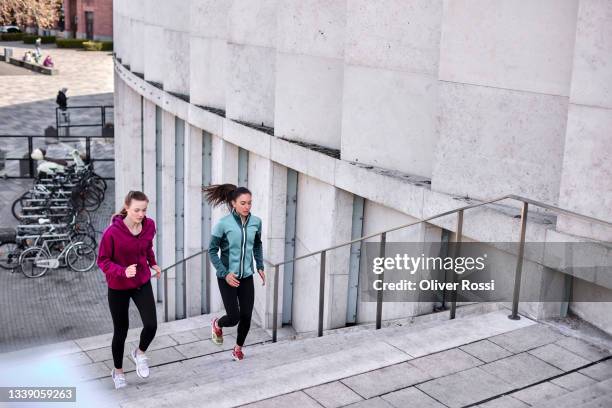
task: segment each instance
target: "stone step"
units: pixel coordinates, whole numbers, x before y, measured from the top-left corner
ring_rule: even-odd
[[[150,347],[150,366],[154,367],[181,361],[187,362],[192,359],[229,350],[235,340],[236,327],[225,330],[227,343],[221,348],[210,343],[210,316],[200,316],[192,319],[197,323],[179,321],[161,324],[157,335]],[[375,336],[391,337],[398,333],[405,333],[406,329],[420,330],[446,324],[445,312],[436,316],[430,315],[409,319],[403,319],[392,322],[385,322],[385,328],[379,331],[372,330],[368,325],[326,331],[326,335],[321,338],[314,337],[310,334],[300,336],[304,348],[297,353],[286,353],[286,355],[299,355],[310,352],[319,353],[323,350],[338,347],[351,339],[358,341]],[[111,352],[109,344],[112,334],[77,340],[85,351],[86,355],[94,363],[89,367],[83,367],[83,379],[89,380],[108,377],[107,371],[113,367]],[[134,329],[128,336],[125,352],[124,369],[127,373],[134,371],[134,365],[127,357],[130,349],[136,345],[140,329]],[[253,326],[246,341],[246,345],[252,345],[271,341],[271,336],[268,332]],[[296,343],[293,336],[286,335],[284,339],[281,333],[276,348],[279,353],[286,352],[286,347],[294,347]],[[461,311],[458,316],[474,317],[479,312],[485,312],[493,307],[471,307]],[[200,326],[196,329],[184,331],[172,332],[177,326],[181,329]],[[254,350],[249,346],[247,353],[251,354]],[[106,343],[106,347],[92,348]],[[102,361],[104,365],[94,364]],[[76,355],[69,356],[76,359]]]
[[[535,324],[526,318],[515,322],[507,318],[507,312],[499,311],[469,318],[441,322],[433,326],[424,328],[397,327],[372,331],[346,333],[277,344],[268,344],[249,348],[248,358],[238,364],[221,355],[205,357],[194,363],[183,363],[183,367],[191,367],[197,375],[192,379],[198,385],[174,390],[168,393],[155,394],[134,400],[125,400],[121,405],[126,407],[147,406],[198,406],[199,401],[215,399],[215,406],[235,406],[273,397],[406,362],[416,357],[453,348]],[[220,389],[232,389],[232,393],[219,393]],[[430,376],[424,375],[421,380],[428,380]],[[342,346],[334,348],[334,343]]]
[[[327,407],[321,399],[336,397],[329,390],[340,390],[346,401],[402,406],[404,402],[417,397],[428,402],[442,401],[450,408],[492,399],[482,406],[510,401],[518,404],[539,403],[537,396],[572,392],[612,377],[612,360],[590,365],[609,356],[609,351],[525,318],[518,321],[508,320],[506,309],[471,315],[451,321],[435,316],[386,323],[382,330],[360,327],[328,331],[322,338],[306,336],[296,340],[282,339],[277,343],[271,343],[269,333],[254,326],[247,340],[246,359],[238,363],[231,360],[229,349],[235,341],[235,328],[226,331],[226,343],[223,348],[210,343],[209,317],[200,316],[190,321],[180,321],[161,324],[158,336],[147,353],[150,357],[151,377],[145,380],[135,376],[132,362],[125,362],[129,387],[114,391],[109,374],[112,365],[108,334],[48,347],[73,374],[79,373],[87,386],[98,391],[102,400],[112,400],[111,406],[197,406],[215,396],[216,406],[234,406],[253,403],[258,407],[287,406],[286,401],[315,401]],[[218,389],[236,390],[227,396],[217,397]],[[132,341],[136,341],[140,328],[132,333]]]
[[[245,348],[246,358],[240,364],[239,368],[241,375],[249,375],[256,372],[268,370],[280,365],[303,361],[303,360],[332,353],[342,348],[349,347],[353,344],[370,341],[378,336],[395,335],[403,328],[393,327],[383,330],[385,334],[373,331],[357,331],[300,340],[289,340],[276,343],[254,344]],[[151,367],[151,378],[146,381],[140,380],[135,376],[128,376],[128,380],[133,379],[136,383],[139,389],[157,392],[159,384],[179,384],[184,387],[197,376],[198,382],[214,381],[235,374],[237,367],[237,363],[230,359],[229,351],[211,353],[195,358],[160,367]],[[123,401],[132,399],[138,392],[119,390],[119,399]],[[158,374],[157,369],[177,367],[170,379]],[[103,382],[108,386],[110,380],[106,374]],[[220,350],[223,348],[212,345],[211,346]],[[282,359],[276,358],[283,355]]]
[[[539,408],[562,408],[589,407],[595,407],[600,406],[608,408],[612,405],[608,404],[601,405],[602,403],[612,401],[612,378],[592,384],[579,389],[548,400],[533,406]]]

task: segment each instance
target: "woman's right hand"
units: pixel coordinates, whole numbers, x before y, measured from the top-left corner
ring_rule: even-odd
[[[229,272],[225,277],[226,282],[231,286],[234,287],[238,287],[239,285],[239,281],[235,274],[233,272]]]
[[[125,274],[127,278],[133,278],[136,274],[136,264],[132,264],[125,269]]]

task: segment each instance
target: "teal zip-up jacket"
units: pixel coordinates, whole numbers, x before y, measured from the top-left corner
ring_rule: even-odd
[[[261,219],[249,213],[243,226],[240,215],[233,209],[230,214],[223,217],[213,228],[211,240],[208,251],[211,261],[215,268],[217,277],[223,278],[232,271],[240,280],[254,274],[253,263],[254,257],[257,270],[264,270],[262,242],[261,238],[262,224]]]

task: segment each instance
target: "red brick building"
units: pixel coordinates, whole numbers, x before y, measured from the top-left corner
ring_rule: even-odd
[[[63,0],[65,29],[68,38],[84,38],[96,40],[107,41],[112,40],[113,30],[113,0]]]

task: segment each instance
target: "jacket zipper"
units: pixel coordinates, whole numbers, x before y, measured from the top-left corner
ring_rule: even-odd
[[[249,214],[246,219],[244,223],[242,223],[242,219],[240,217],[241,225],[242,238],[241,241],[241,250],[239,270],[239,278],[243,278],[244,268],[244,257],[246,250],[246,226],[248,223],[250,216]]]

